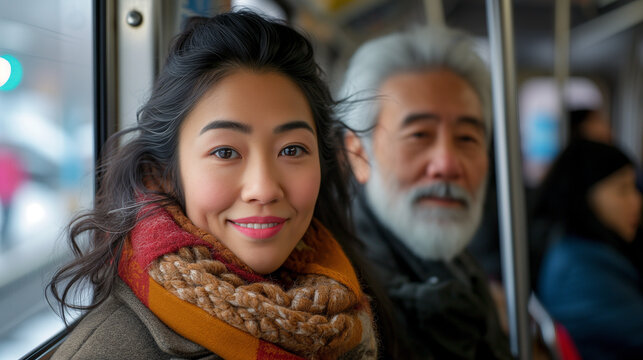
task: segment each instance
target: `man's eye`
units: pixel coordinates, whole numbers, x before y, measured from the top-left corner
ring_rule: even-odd
[[[301,146],[295,145],[289,145],[291,146],[287,146],[280,151],[279,156],[298,157],[304,154],[307,154],[308,152],[306,149]]]
[[[412,137],[417,138],[427,138],[429,136],[428,132],[415,132],[411,134]]]
[[[475,136],[463,135],[465,136],[460,136],[458,139],[462,142],[467,142],[476,143],[478,142],[478,138],[474,137]]]
[[[231,159],[235,158],[240,157],[239,153],[231,148],[224,147],[222,148],[218,148],[212,151],[211,154],[221,159]]]

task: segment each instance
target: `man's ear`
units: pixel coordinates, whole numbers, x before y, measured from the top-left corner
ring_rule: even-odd
[[[347,131],[344,137],[344,141],[345,147],[348,153],[348,158],[352,169],[356,179],[360,184],[365,184],[368,180],[370,176],[370,165],[367,153],[361,139],[352,131]]]

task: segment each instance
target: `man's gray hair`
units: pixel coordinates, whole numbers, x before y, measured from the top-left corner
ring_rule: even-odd
[[[345,123],[354,130],[363,131],[371,129],[376,125],[376,120],[379,110],[376,102],[367,100],[377,98],[380,86],[391,76],[401,72],[429,70],[444,68],[452,71],[465,79],[480,97],[487,136],[491,134],[492,127],[491,118],[490,77],[488,67],[479,54],[480,48],[471,37],[462,31],[451,29],[421,27],[410,31],[392,34],[369,41],[362,45],[353,56],[346,71],[344,83],[340,91],[340,98],[348,100],[340,112]]]

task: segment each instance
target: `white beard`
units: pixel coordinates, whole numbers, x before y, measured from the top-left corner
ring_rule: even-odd
[[[405,190],[401,190],[398,183],[393,178],[387,183],[376,166],[372,164],[370,180],[366,183],[366,196],[371,208],[378,220],[382,223],[417,256],[425,260],[440,260],[449,261],[462,252],[472,239],[481,219],[486,188],[486,178],[480,186],[475,195],[470,194],[460,186],[447,182],[438,182]],[[445,208],[437,206],[431,206],[417,203],[420,198],[429,195],[448,196],[463,202],[464,208]]]

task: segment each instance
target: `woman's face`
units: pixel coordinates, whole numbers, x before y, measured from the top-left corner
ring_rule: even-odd
[[[187,216],[194,224],[212,234],[253,270],[262,274],[273,272],[282,265],[302,237],[311,222],[321,182],[321,173],[316,130],[311,110],[303,93],[289,78],[275,72],[257,72],[241,69],[230,74],[213,86],[200,100],[182,124],[179,135],[179,168],[184,191]]]
[[[640,220],[641,212],[641,195],[635,185],[635,170],[630,166],[626,166],[594,185],[589,194],[590,205],[600,221],[610,229],[615,232],[629,242],[633,240]]]

